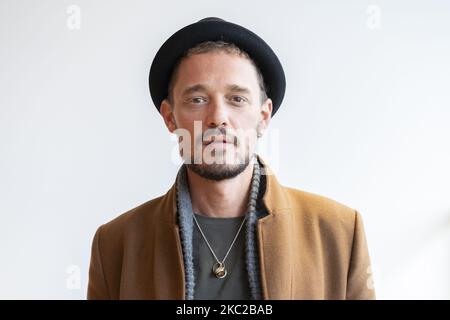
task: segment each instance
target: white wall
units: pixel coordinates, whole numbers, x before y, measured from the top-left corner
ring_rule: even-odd
[[[287,79],[286,99],[270,125],[279,135],[279,144],[263,154],[271,162],[271,156],[278,152],[278,161],[272,162],[280,181],[286,185],[328,196],[359,210],[363,216],[373,263],[378,298],[450,299],[450,84],[450,2],[437,0],[419,1],[233,1],[39,1],[0,0],[0,298],[85,299],[91,239],[97,227],[125,211],[165,192],[173,182],[178,166],[170,160],[174,144],[152,104],[147,85],[148,72],[154,54],[165,39],[181,27],[207,16],[219,16],[252,29],[267,41],[278,54],[285,68]],[[75,15],[66,13],[71,4],[80,8],[80,29],[69,29]]]

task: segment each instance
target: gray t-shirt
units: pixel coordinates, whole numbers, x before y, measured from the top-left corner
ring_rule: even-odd
[[[225,278],[220,279],[215,276],[212,271],[212,266],[216,263],[215,259],[194,222],[193,239],[193,252],[195,280],[194,299],[211,300],[221,300],[225,299],[246,300],[250,299],[250,293],[248,275],[246,268],[245,256],[245,235],[246,225],[243,226],[225,262],[227,273]],[[232,242],[242,222],[243,217],[229,218],[217,218],[207,217],[195,214],[198,222],[210,245],[214,251],[218,259],[222,261]]]

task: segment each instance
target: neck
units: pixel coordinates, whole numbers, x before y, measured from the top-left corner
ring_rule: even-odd
[[[202,177],[188,169],[187,174],[188,181],[193,211],[204,216],[228,218],[242,216],[246,214],[253,173],[253,163],[251,162],[243,172],[236,177],[219,181],[210,180]]]

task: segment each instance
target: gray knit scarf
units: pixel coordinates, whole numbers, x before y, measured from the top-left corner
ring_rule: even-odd
[[[267,213],[262,203],[260,200],[265,189],[265,182],[264,175],[261,175],[260,166],[257,160],[254,163],[250,199],[247,212],[246,233],[246,266],[247,268],[251,299],[256,300],[262,299],[260,279],[259,262],[258,251],[256,237],[256,221]],[[193,247],[192,243],[193,235],[193,212],[186,173],[187,169],[184,163],[178,172],[176,185],[177,193],[177,215],[185,269],[185,300],[194,300],[194,293],[195,281],[193,259]]]

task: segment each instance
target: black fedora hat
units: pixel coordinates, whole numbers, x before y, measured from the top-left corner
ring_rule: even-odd
[[[273,107],[272,116],[276,113],[281,104],[284,97],[286,84],[285,74],[279,59],[267,43],[257,35],[251,31],[239,25],[224,20],[219,18],[209,17],[187,26],[181,29],[175,33],[168,39],[164,43],[158,51],[151,65],[149,77],[149,86],[152,99],[159,112],[161,103],[168,95],[168,86],[173,69],[177,61],[187,50],[204,41],[223,41],[235,44],[249,55],[259,68],[263,77],[266,88],[266,93],[273,103]]]

